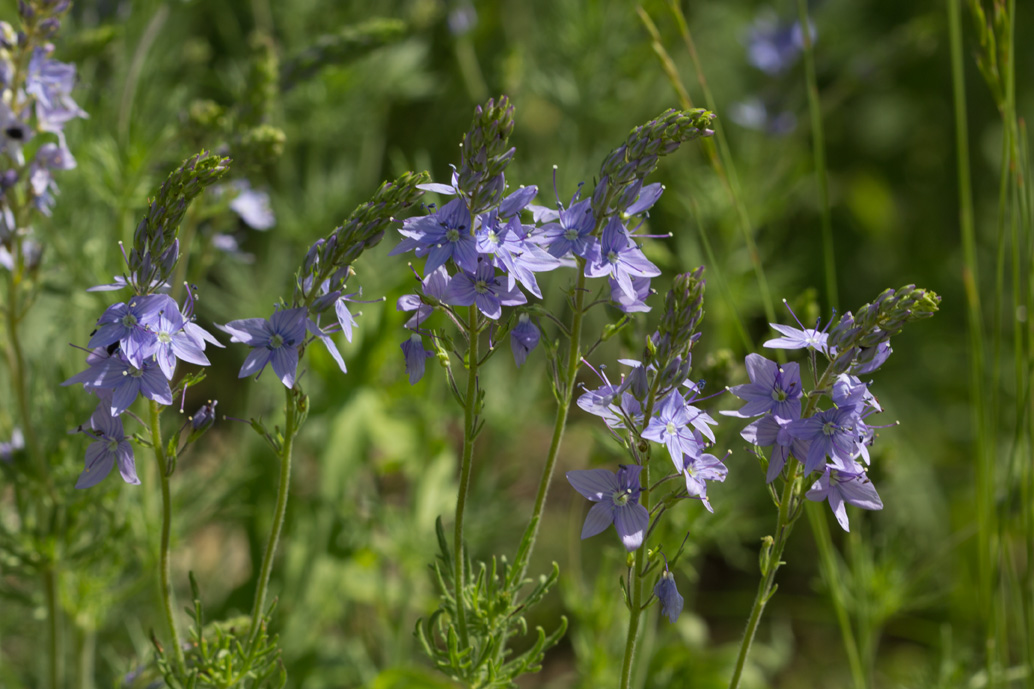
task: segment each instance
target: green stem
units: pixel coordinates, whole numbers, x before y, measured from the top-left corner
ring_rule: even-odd
[[[153,400],[149,402],[151,440],[158,467],[162,493],[162,524],[159,559],[160,563],[160,591],[176,668],[181,677],[186,677],[186,664],[174,616],[175,607],[173,590],[171,584],[170,548],[172,513],[170,481],[167,459],[160,426],[160,405]]]
[[[633,666],[637,645],[640,622],[643,610],[643,582],[641,573],[646,567],[647,546],[644,533],[644,542],[636,551],[632,574],[631,606],[629,624],[622,666],[621,689],[628,689],[631,683]],[[642,460],[642,471],[640,477],[641,490],[639,502],[649,513],[651,500],[650,459],[650,448],[648,444]],[[660,376],[655,376],[646,401],[643,419],[651,419],[660,381]],[[633,443],[637,438],[629,438]]]
[[[820,99],[818,91],[814,57],[814,53],[806,0],[798,0],[797,4],[803,40],[803,59],[805,70],[812,133],[814,162],[819,189],[821,214],[822,239],[827,299],[831,308],[837,308],[838,298],[828,185],[828,176],[826,163]]]
[[[48,674],[49,686],[53,689],[60,689],[63,685],[63,656],[58,615],[59,609],[58,603],[57,574],[52,566],[46,566],[43,571],[42,577],[48,616],[48,645],[49,661]]]
[[[738,687],[749,651],[764,609],[775,590],[774,583],[776,573],[782,564],[781,557],[796,517],[791,518],[790,506],[797,493],[797,487],[800,482],[797,473],[800,465],[797,459],[791,455],[788,464],[788,479],[784,485],[780,501],[776,527],[776,533],[756,596],[742,640],[733,675],[730,681],[730,689]]]
[[[249,644],[254,651],[254,645],[259,636],[273,564],[285,518],[290,484],[293,443],[299,427],[299,421],[297,401],[294,397],[295,391],[291,388],[285,388],[285,429],[279,455],[280,465],[277,500],[271,529],[263,557],[251,618],[251,628],[249,636]]]
[[[563,386],[556,414],[553,432],[550,446],[542,473],[531,518],[526,528],[515,562],[516,577],[513,581],[520,581],[525,575],[536,540],[552,476],[561,445],[574,392],[577,374],[581,364],[580,342],[584,313],[585,280],[584,269],[579,258],[579,274],[575,289],[567,366],[562,375]]]
[[[983,371],[985,362],[983,321],[980,297],[968,138],[968,129],[960,9],[960,0],[946,0],[949,27],[955,120],[960,229],[963,249],[962,279],[967,301],[967,328],[969,339],[969,366],[976,462],[976,511],[978,531],[978,560],[980,608],[984,613],[985,642],[988,686],[993,687],[999,684],[996,657],[996,636],[994,620],[994,574],[996,518],[994,500],[994,455],[995,441],[988,415]]]
[[[468,374],[466,394],[464,398],[464,434],[458,497],[455,516],[454,539],[454,587],[455,605],[461,648],[468,648],[469,642],[463,594],[465,582],[465,562],[463,542],[463,522],[467,498],[469,493],[478,406],[478,376],[479,349],[478,310],[476,306],[470,306],[468,310],[467,332],[468,336]]]
[[[640,572],[646,567],[646,544],[645,541],[636,552],[632,573],[631,610],[623,660],[620,689],[629,689],[631,683],[633,664],[637,645],[640,622],[643,610],[643,582]],[[643,488],[640,495],[640,504],[649,511],[650,507],[650,481],[649,458],[644,463],[641,478],[641,484]]]
[[[806,508],[814,539],[818,547],[823,575],[829,587],[835,613],[843,641],[853,682],[856,689],[865,689],[869,684],[860,656],[857,642],[847,612],[844,591],[838,574],[833,552],[833,545],[825,514],[821,510],[821,505],[811,502]]]

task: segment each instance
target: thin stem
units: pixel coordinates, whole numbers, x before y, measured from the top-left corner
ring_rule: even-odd
[[[285,388],[285,429],[279,454],[280,466],[277,500],[271,530],[264,554],[251,617],[251,628],[249,636],[249,643],[254,651],[254,645],[259,635],[265,608],[267,592],[274,560],[285,519],[290,483],[293,442],[298,431],[299,421],[296,394],[292,388]]]
[[[466,394],[464,398],[464,434],[458,497],[455,516],[454,539],[454,594],[461,648],[467,648],[469,643],[463,594],[465,583],[465,561],[463,543],[463,521],[470,485],[474,440],[477,420],[478,394],[478,364],[479,352],[478,309],[473,305],[469,307],[466,328],[468,335],[468,374]]]
[[[628,689],[631,683],[634,660],[637,646],[640,621],[643,610],[643,578],[641,574],[646,568],[647,542],[648,531],[641,546],[636,550],[630,593],[632,597],[629,624],[622,666],[621,689]],[[642,461],[642,471],[640,475],[641,492],[639,502],[649,513],[651,496],[650,485],[650,446],[648,445]],[[643,419],[651,419],[661,376],[655,376],[645,406]]]
[[[974,450],[977,462],[976,475],[976,507],[978,531],[978,562],[981,608],[985,613],[984,623],[988,686],[993,687],[999,684],[995,650],[996,640],[993,597],[995,540],[994,471],[993,454],[996,442],[989,423],[983,370],[985,361],[983,323],[980,297],[968,138],[968,129],[960,9],[960,0],[946,0],[949,27],[955,120],[960,229],[963,248],[963,266],[962,277],[967,303],[967,328],[969,339],[970,394],[975,434]]]
[[[784,483],[777,519],[775,538],[769,552],[769,556],[744,633],[734,671],[730,683],[730,689],[738,687],[755,634],[763,612],[774,591],[775,576],[782,563],[781,558],[783,550],[793,526],[793,522],[790,518],[790,504],[794,497],[799,480],[797,474],[800,465],[797,459],[791,455],[788,464],[788,480]]]
[[[170,552],[172,509],[171,501],[170,478],[168,474],[168,463],[162,438],[160,424],[160,405],[153,400],[149,402],[151,441],[158,467],[162,494],[162,524],[159,559],[160,565],[160,591],[176,669],[181,677],[186,676],[186,664],[174,616],[174,594],[170,581]]]
[[[58,605],[57,574],[51,565],[43,569],[42,577],[48,616],[48,650],[49,658],[48,675],[49,685],[54,689],[60,689],[63,685],[64,668],[59,619],[58,615],[59,609]]]
[[[751,220],[747,210],[730,146],[724,132],[724,128],[720,122],[715,126],[715,147],[708,138],[702,144],[716,173],[722,181],[735,211],[742,236],[748,252],[758,285],[759,294],[768,322],[776,322],[774,306],[755,239]],[[669,0],[668,5],[688,51],[704,97],[706,107],[713,112],[719,112],[702,68],[702,64],[680,5],[676,0]],[[688,95],[680,100],[684,108],[693,108]],[[683,87],[679,93],[686,93]]]
[[[557,409],[551,443],[541,477],[531,518],[526,528],[515,561],[516,578],[513,580],[518,583],[525,575],[535,543],[552,476],[561,445],[576,383],[577,373],[581,364],[580,342],[584,315],[585,277],[581,259],[579,259],[579,273],[574,295],[574,304],[571,323],[569,348],[567,365],[562,377],[563,387]]]
[[[797,4],[803,41],[803,58],[807,88],[813,145],[814,164],[819,188],[823,252],[825,272],[826,292],[830,307],[837,308],[838,298],[828,185],[828,176],[825,155],[824,136],[822,122],[821,104],[818,91],[814,57],[814,53],[806,0],[798,0]]]
[[[646,545],[645,541],[636,552],[632,575],[631,594],[632,598],[629,623],[622,666],[620,689],[629,689],[631,681],[633,664],[637,645],[640,622],[643,611],[643,580],[639,573],[645,568],[646,551]],[[641,481],[645,488],[640,495],[640,504],[650,511],[650,472],[648,458],[642,469]]]

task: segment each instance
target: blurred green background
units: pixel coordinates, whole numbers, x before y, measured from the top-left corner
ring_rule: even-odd
[[[66,342],[83,343],[108,297],[82,291],[122,271],[117,239],[129,239],[153,191],[176,164],[210,142],[190,131],[189,109],[200,98],[228,107],[242,96],[255,32],[271,35],[283,69],[285,78],[270,121],[287,134],[278,164],[236,173],[270,193],[277,226],[262,234],[227,221],[254,262],[219,255],[199,279],[201,323],[268,315],[313,240],[330,232],[385,179],[420,168],[446,182],[475,104],[505,93],[517,109],[509,184],[538,184],[540,204],[553,206],[553,165],[559,198],[567,200],[634,127],[679,102],[631,2],[593,0],[319,2],[101,0],[76,3],[57,41],[56,58],[78,64],[77,100],[91,117],[66,129],[79,168],[63,174],[52,222],[39,226],[48,285],[27,331],[39,404],[69,411],[40,422],[58,436],[88,417],[90,402],[79,390],[54,386],[82,365]],[[820,217],[802,62],[772,76],[750,65],[744,45],[752,23],[765,11],[788,23],[796,17],[796,3],[711,0],[683,5],[732,155],[772,296],[803,308],[809,319],[859,307],[885,288],[915,283],[942,294],[941,313],[901,334],[872,388],[886,409],[874,454],[872,476],[886,505],[882,513],[851,512],[852,534],[834,531],[851,615],[877,687],[982,687],[984,620],[976,568],[975,445],[969,389],[947,14],[942,2],[810,2],[827,150],[839,304],[824,301]],[[453,512],[462,421],[436,365],[417,386],[409,386],[398,344],[406,337],[393,301],[414,286],[406,261],[386,256],[397,239],[390,235],[356,267],[366,304],[353,342],[342,347],[350,371],[343,377],[323,350],[311,350],[303,383],[314,405],[298,447],[287,525],[271,588],[281,601],[276,616],[292,687],[449,687],[424,663],[411,632],[437,605],[426,565],[434,558],[434,519]],[[647,617],[644,686],[724,687],[757,583],[757,547],[774,519],[761,472],[738,435],[740,423],[724,421],[717,448],[732,450],[729,479],[711,490],[714,516],[695,503],[668,513],[668,542],[690,531],[689,553],[675,574],[687,608],[677,625]],[[612,464],[619,458],[596,418],[574,411],[531,574],[560,565],[562,581],[530,621],[552,629],[565,613],[571,630],[523,687],[594,687],[616,685],[627,617],[617,589],[625,553],[611,536],[578,541],[586,504],[561,478],[566,470]],[[276,464],[246,425],[222,420],[178,467],[174,577],[185,601],[187,570],[197,572],[210,617],[248,611],[276,490]],[[759,291],[735,208],[699,143],[663,160],[654,179],[668,189],[650,218],[650,231],[674,235],[645,248],[667,277],[706,263],[709,290],[695,373],[713,390],[745,380],[737,317],[755,346],[769,336]],[[64,581],[70,655],[84,643],[95,650],[95,686],[111,686],[149,652],[148,629],[161,627],[152,581],[158,490],[149,464],[136,488],[112,479],[74,499],[121,525],[117,557],[100,558]],[[507,355],[494,358],[484,376],[487,426],[478,443],[467,539],[475,555],[513,554],[530,507],[551,431],[553,405],[543,355],[537,351],[518,372]],[[849,673],[810,532],[803,525],[792,540],[743,685],[754,687],[847,686]],[[985,277],[987,328],[1010,340],[1016,312],[990,308],[999,241],[996,223],[1002,124],[971,58],[976,46],[967,16],[964,44],[980,270]],[[245,354],[240,346],[214,352],[208,380],[188,397],[188,410],[213,397],[229,417],[279,419],[280,383],[271,375],[240,383],[235,375]],[[20,686],[43,665],[41,603],[30,582],[0,612],[0,685]],[[1032,461],[1014,410],[1026,397],[1008,357],[987,382],[1001,392],[1001,464]],[[666,4],[644,2],[696,105],[704,105],[696,74]],[[312,51],[376,18],[402,21],[383,45],[358,46],[337,56]],[[753,97],[794,118],[792,130],[774,134],[739,125],[729,113]],[[81,467],[82,440],[71,436],[57,478],[73,483]],[[595,365],[637,352],[640,331],[593,354]],[[1029,84],[1034,48],[1018,40],[1016,82]],[[559,308],[565,275],[542,280],[547,302]],[[1006,516],[1017,506],[1003,477],[999,507]],[[0,426],[6,436],[15,410],[2,402]],[[1030,36],[1031,15],[1020,13],[1015,33]],[[1016,110],[1029,112],[1031,92],[1019,89]],[[1027,645],[1018,622],[1012,643]]]

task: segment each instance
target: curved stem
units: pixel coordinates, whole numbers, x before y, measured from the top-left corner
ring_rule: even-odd
[[[478,310],[476,306],[470,306],[466,328],[468,332],[468,377],[466,394],[464,398],[464,434],[458,497],[455,516],[454,539],[454,567],[453,571],[455,604],[461,648],[468,647],[468,636],[463,591],[465,583],[465,561],[463,543],[463,521],[467,497],[469,492],[478,402],[478,365],[479,351]]]
[[[268,587],[274,560],[285,518],[289,492],[293,441],[298,432],[299,418],[294,389],[287,388],[285,394],[285,430],[279,454],[280,466],[277,500],[273,518],[273,522],[261,565],[259,580],[251,616],[251,627],[248,644],[253,645],[259,636]]]
[[[536,540],[539,527],[553,473],[559,453],[574,392],[577,374],[581,364],[580,343],[584,313],[585,277],[583,268],[579,262],[579,274],[575,289],[575,302],[572,316],[568,357],[567,365],[562,380],[564,385],[557,409],[551,442],[540,480],[532,515],[525,530],[515,561],[516,576],[513,582],[519,582],[525,575]]]
[[[160,591],[176,669],[181,676],[185,676],[186,668],[184,655],[174,616],[174,594],[170,580],[170,550],[172,513],[170,479],[168,472],[168,464],[160,428],[160,405],[153,400],[149,402],[151,441],[158,467],[162,493],[162,524],[159,559],[160,565]]]

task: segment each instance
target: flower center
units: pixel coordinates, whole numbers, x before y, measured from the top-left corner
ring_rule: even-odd
[[[484,294],[489,291],[487,281],[483,280],[477,280],[474,284],[474,290],[479,294]]]
[[[277,349],[281,348],[284,344],[284,338],[279,334],[274,334],[271,338],[268,346],[271,349]]]
[[[613,504],[618,507],[622,507],[626,505],[630,498],[631,492],[630,488],[623,491],[615,491],[612,496]]]
[[[157,332],[157,338],[159,342],[163,344],[167,344],[171,343],[172,339],[171,334],[165,331]]]
[[[665,428],[666,432],[670,435],[677,435],[677,428],[673,422],[668,422]]]
[[[577,229],[573,228],[569,228],[564,231],[563,236],[566,240],[573,241],[578,238],[578,234]]]
[[[131,328],[137,324],[137,319],[134,314],[129,313],[122,317],[120,322],[124,327]]]
[[[446,232],[446,240],[451,243],[459,241],[460,235],[458,230],[454,228],[449,228]]]

